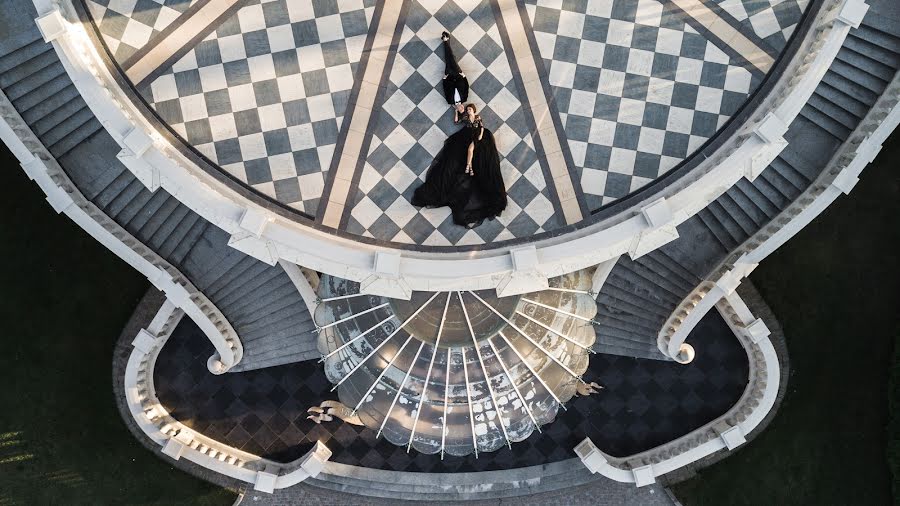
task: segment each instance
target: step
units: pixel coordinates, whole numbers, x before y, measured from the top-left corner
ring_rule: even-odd
[[[151,192],[141,185],[143,190],[139,193],[122,209],[117,214],[116,221],[124,228],[130,232],[129,224],[148,204],[154,200],[155,194]]]
[[[730,252],[738,245],[735,241],[719,223],[718,221],[707,208],[703,208],[696,215],[705,228],[707,229],[726,252]]]
[[[839,89],[826,82],[822,81],[816,89],[815,93],[827,99],[833,103],[838,103],[849,112],[860,118],[865,117],[872,105],[864,102],[855,96],[851,96]]]
[[[826,73],[834,73],[846,78],[867,89],[876,95],[880,95],[886,87],[887,81],[872,75],[856,67],[839,60],[834,60]]]
[[[61,65],[60,61],[53,47],[48,44],[45,49],[19,64],[0,73],[0,86],[4,89],[11,87],[20,82],[55,64]]]
[[[4,88],[4,92],[12,103],[16,103],[22,100],[31,99],[46,100],[53,94],[47,92],[44,87],[46,84],[58,81],[66,83],[71,83],[61,62],[58,61],[53,64],[39,70],[29,75],[27,79],[18,82],[10,86]]]
[[[680,278],[683,284],[694,286],[698,283],[700,279],[693,271],[671,256],[665,247],[656,250],[649,253],[644,257],[650,258],[666,267],[671,272]]]
[[[65,158],[67,154],[95,135],[105,133],[103,126],[95,117],[91,116],[85,123],[78,127],[68,135],[52,146],[48,147],[48,149],[60,163],[63,167],[70,165]],[[77,164],[77,159],[71,162]]]
[[[121,225],[119,214],[125,210],[129,205],[143,193],[148,193],[141,182],[134,178],[112,201],[103,208],[106,214],[112,218]]]
[[[80,127],[84,125],[94,117],[90,109],[82,102],[78,108],[47,132],[43,134],[38,134],[39,138],[45,146],[53,146],[71,134]]]
[[[71,85],[46,101],[40,107],[36,107],[29,111],[30,120],[25,118],[32,130],[36,135],[41,136],[48,132],[85,108],[85,103],[81,100],[75,87]]]
[[[733,188],[735,193],[732,197],[736,199],[741,198],[745,199],[746,203],[744,205],[748,214],[751,214],[757,224],[761,226],[769,222],[775,216],[782,210],[756,185],[756,180],[752,183],[741,177]]]
[[[182,221],[165,239],[156,250],[159,255],[180,269],[180,264],[171,260],[173,252],[190,233],[192,228],[200,218],[196,213],[191,212],[186,215]]]
[[[613,307],[626,310],[632,313],[649,313],[659,316],[667,316],[670,303],[674,298],[666,300],[655,294],[639,293],[634,289],[633,284],[620,277],[618,273],[611,273],[601,289],[599,295],[606,295],[612,299]],[[598,303],[603,302],[598,295]]]
[[[61,76],[49,82],[40,85],[39,89],[27,94],[16,100],[11,100],[16,108],[23,117],[28,114],[32,109],[37,107],[54,95],[62,91],[73,84],[71,80],[66,76]]]
[[[874,19],[869,15],[857,29],[853,30],[854,36],[864,40],[882,48],[889,53],[900,55],[900,37],[897,36],[898,29],[896,20],[891,20],[888,18]]]
[[[76,183],[84,196],[93,202],[104,190],[107,187],[117,178],[127,171],[119,164],[108,166],[105,170],[99,171],[101,172],[87,183],[81,182]]]
[[[263,263],[252,257],[236,252],[216,262],[205,276],[198,279],[204,286],[204,291],[211,296],[221,297],[225,295],[235,286],[239,286],[255,278],[265,270]]]
[[[179,243],[177,247],[171,252],[169,261],[174,264],[182,265],[184,259],[199,240],[207,227],[211,226],[210,223],[197,215],[198,218],[185,236]]]
[[[900,65],[900,59],[897,55],[887,52],[868,41],[854,36],[852,32],[845,41],[843,46],[837,55],[838,59],[847,64],[859,68],[872,75],[889,82]]]
[[[5,38],[2,41],[3,50],[8,51],[0,57],[0,73],[5,73],[17,67],[27,63],[30,60],[49,51],[55,52],[51,44],[45,42],[35,24],[33,29],[16,35],[5,34]]]
[[[711,214],[728,234],[736,244],[740,244],[750,235],[732,215],[729,209],[724,208],[719,200],[710,203],[707,207]]]
[[[665,294],[665,300],[678,299],[682,298],[688,284],[667,276],[669,274],[667,270],[659,272],[653,268],[657,266],[651,261],[645,261],[642,257],[631,262],[628,267],[623,273],[626,278],[629,273],[644,280],[641,286],[650,287],[654,290],[660,290],[666,293],[660,293],[661,299]],[[687,292],[691,289],[687,287]]]
[[[728,212],[729,216],[737,223],[746,235],[745,239],[756,233],[759,229],[759,225],[750,215],[741,203],[733,198],[733,193],[740,193],[736,190],[732,191],[729,189],[716,200],[717,204],[724,210]]]
[[[769,167],[776,178],[770,179],[773,183],[779,184],[779,189],[789,196],[792,203],[804,190],[807,185],[805,180],[801,178],[799,173],[794,169],[779,155],[773,161]]]
[[[165,191],[159,190],[150,194],[151,198],[145,202],[143,206],[136,210],[129,220],[123,223],[123,227],[138,238],[141,230],[151,219],[155,214],[159,212],[170,197]]]
[[[665,356],[655,345],[651,346],[648,346],[647,349],[641,350],[615,345],[609,345],[602,348],[596,348],[595,351],[606,354],[633,358],[637,359],[671,361],[671,359]]]
[[[780,212],[789,206],[792,201],[789,197],[782,193],[775,185],[770,182],[768,177],[764,177],[767,171],[771,175],[774,170],[768,167],[752,183],[753,187],[761,193],[771,204],[775,208]]]
[[[846,141],[852,131],[836,120],[832,119],[826,114],[813,107],[808,103],[800,110],[800,115],[808,120],[814,128],[830,136],[840,142]]]
[[[858,100],[866,104],[868,109],[875,104],[880,94],[874,92],[857,83],[850,79],[848,79],[839,74],[831,72],[826,72],[821,81],[846,94],[854,97]]]
[[[808,101],[806,105],[812,107],[836,121],[846,128],[847,132],[847,137],[853,131],[860,122],[861,118],[855,116],[848,111],[833,103],[819,95],[813,94]]]
[[[169,220],[173,212],[179,207],[180,203],[177,199],[166,193],[162,190],[157,190],[157,193],[166,197],[161,207],[139,228],[135,227],[133,234],[137,237],[144,243],[149,245],[150,238]]]
[[[158,252],[161,246],[181,223],[185,218],[192,214],[187,207],[182,204],[178,203],[176,207],[173,211],[166,219],[156,230],[152,235],[150,235],[144,243],[153,250]]]
[[[96,197],[92,200],[97,207],[104,208],[121,192],[130,185],[135,178],[131,173],[126,171],[118,174],[100,189]]]

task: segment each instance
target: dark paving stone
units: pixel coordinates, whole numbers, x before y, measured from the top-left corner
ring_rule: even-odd
[[[549,463],[574,457],[573,447],[586,436],[610,455],[623,456],[641,452],[679,437],[720,416],[737,402],[749,378],[746,354],[716,310],[705,316],[688,340],[697,350],[697,358],[689,365],[600,354],[594,355],[584,379],[606,386],[598,395],[571,400],[555,421],[543,427],[543,433],[534,432],[527,440],[491,453],[481,453],[479,458],[426,455],[395,446],[383,439],[376,439],[373,430],[336,421],[318,425],[306,419],[306,408],[336,397],[316,360],[253,371],[215,376],[206,371],[206,360],[215,350],[191,320],[184,319],[159,355],[154,376],[158,398],[173,417],[212,438],[277,461],[289,462],[305,454],[317,439],[332,449],[335,462],[391,470],[417,472],[465,472],[504,469]]]

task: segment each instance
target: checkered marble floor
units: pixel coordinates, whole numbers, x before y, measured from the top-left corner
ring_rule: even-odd
[[[116,61],[122,64],[170,25],[198,0],[88,0],[86,4],[102,35],[103,39]]]
[[[782,50],[796,27],[809,4],[809,0],[711,0],[743,26],[745,33],[749,30],[765,42],[773,50],[777,52]]]
[[[396,242],[437,246],[478,244],[527,236],[557,227],[562,223],[555,213],[544,175],[535,153],[532,136],[528,129],[505,47],[489,0],[453,0],[445,2],[410,0],[396,57],[389,75],[385,99],[371,128],[374,134],[345,228],[352,233]],[[501,157],[501,167],[509,198],[507,210],[497,219],[470,230],[453,224],[449,208],[418,209],[409,204],[413,191],[424,180],[428,167],[448,136],[460,128],[452,123],[452,113],[441,92],[441,80],[444,70],[443,50],[440,34],[446,30],[454,36],[451,43],[461,68],[471,83],[468,101],[478,105],[486,126],[493,131]]]
[[[526,0],[526,7],[549,79],[588,206],[592,209],[608,204],[640,188],[667,172],[697,149],[733,115],[760,81],[759,77],[733,62],[725,52],[686,24],[682,14],[666,8],[657,0],[614,0],[607,2],[560,2],[556,0]]]
[[[374,9],[374,0],[296,2],[291,0],[255,1],[242,8],[163,74],[140,90],[144,97],[176,132],[205,156],[236,178],[261,193],[311,216],[315,213],[330,164]]]
[[[231,446],[281,462],[291,462],[304,454],[319,440],[333,452],[333,462],[388,470],[416,472],[466,472],[508,469],[549,463],[576,457],[572,449],[587,436],[604,451],[619,457],[644,451],[679,437],[725,413],[738,401],[748,381],[747,355],[717,311],[712,311],[695,327],[687,341],[698,350],[696,359],[688,366],[666,361],[634,359],[598,353],[592,356],[585,378],[605,386],[598,395],[573,398],[555,420],[523,441],[493,452],[465,457],[426,455],[393,445],[368,428],[334,421],[318,425],[306,419],[306,409],[324,400],[336,398],[320,364],[315,360],[247,372],[211,375],[206,368],[206,360],[215,350],[200,330],[189,319],[183,319],[159,354],[153,378],[160,402],[172,416],[197,431]]]
[[[340,229],[379,240],[427,246],[475,245],[532,236],[565,225],[553,185],[536,152],[530,107],[514,73],[505,25],[498,26],[493,0],[398,0],[389,6],[401,11],[399,42],[380,83],[383,95],[368,126],[369,143],[348,194]],[[366,59],[364,50],[378,2],[374,0],[245,0],[239,9],[169,68],[161,69],[137,90],[176,134],[238,181],[275,201],[313,218],[324,212],[321,196],[330,191],[328,174],[354,100],[352,94]],[[727,48],[697,32],[667,0],[521,0],[525,28],[535,40],[531,51],[552,96],[551,111],[558,114],[577,192],[587,210],[595,210],[637,190],[671,170],[715,134],[755,90],[763,76],[744,61],[735,61]],[[440,88],[444,66],[440,35],[445,30],[452,33],[454,51],[471,84],[469,101],[479,104],[486,126],[495,132],[509,198],[507,209],[500,217],[471,230],[452,224],[449,209],[416,209],[408,202],[447,136],[457,130]],[[195,23],[178,16],[199,0],[86,0],[114,57],[122,63],[173,22]],[[778,51],[798,21],[809,0],[702,0],[729,17],[729,23]]]

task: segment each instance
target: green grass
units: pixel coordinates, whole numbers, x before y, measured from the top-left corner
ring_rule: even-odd
[[[180,472],[142,447],[123,424],[114,403],[111,380],[111,362],[114,343],[141,295],[150,287],[147,281],[63,215],[55,215],[36,185],[28,180],[5,148],[0,151],[0,162],[5,169],[0,204],[0,284],[2,288],[0,361],[0,505],[15,504],[40,505],[197,504],[224,505],[233,503],[234,494]]]
[[[889,372],[900,304],[900,229],[897,218],[900,213],[900,181],[897,170],[900,159],[900,135],[895,134],[849,196],[840,197],[829,209],[758,267],[751,278],[784,326],[792,370],[785,399],[773,423],[759,437],[736,454],[701,472],[699,476],[674,487],[675,495],[686,505],[891,505],[891,479],[886,461]]]

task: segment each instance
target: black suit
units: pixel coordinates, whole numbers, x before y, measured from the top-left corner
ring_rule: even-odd
[[[445,98],[450,105],[456,104],[455,95],[455,91],[459,93],[460,101],[464,103],[468,100],[469,84],[467,79],[463,74],[458,64],[448,41],[444,41],[445,65],[445,74],[447,77],[442,81]]]

